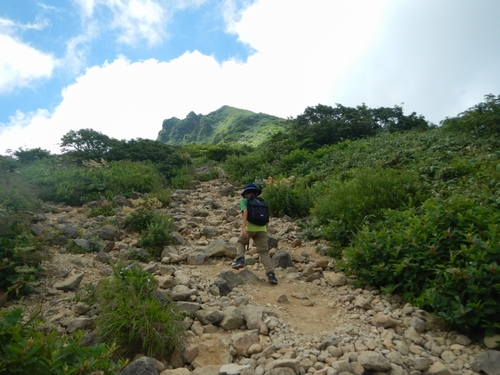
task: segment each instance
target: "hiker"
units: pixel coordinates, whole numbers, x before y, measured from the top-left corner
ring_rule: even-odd
[[[245,185],[241,194],[243,198],[240,202],[240,208],[243,214],[242,223],[242,233],[237,242],[237,260],[232,264],[232,268],[238,270],[245,266],[245,260],[244,258],[245,250],[249,243],[250,238],[252,238],[260,258],[260,261],[263,265],[270,284],[277,284],[278,282],[275,275],[273,265],[269,254],[267,233],[267,229],[269,221],[269,216],[267,207],[261,198],[256,198],[261,194],[261,190],[253,183]],[[254,205],[260,205],[261,208],[253,209]],[[256,218],[253,216],[261,216]]]

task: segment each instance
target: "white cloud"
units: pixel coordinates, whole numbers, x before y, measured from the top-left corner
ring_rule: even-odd
[[[131,62],[122,56],[110,63],[90,68],[63,92],[63,101],[49,118],[43,112],[41,121],[37,115],[26,129],[26,134],[32,133],[32,126],[40,126],[45,119],[50,130],[43,146],[51,148],[70,129],[92,128],[117,139],[127,139],[140,137],[155,139],[165,118],[174,116],[182,118],[189,112],[208,113],[224,105],[228,105],[283,117],[294,116],[300,113],[306,106],[328,101],[330,88],[346,65],[370,39],[371,35],[356,34],[357,42],[350,46],[344,41],[343,31],[356,32],[362,22],[374,28],[376,24],[376,9],[368,7],[364,13],[355,17],[355,8],[347,3],[342,3],[342,7],[332,7],[328,1],[325,9],[314,2],[299,6],[286,1],[259,2],[242,13],[241,21],[234,26],[242,41],[258,50],[244,62],[229,60],[220,64],[212,57],[197,52],[187,53],[169,62],[160,62],[152,59],[140,62]],[[350,13],[346,21],[339,15],[346,10]],[[335,53],[335,48],[343,49],[341,53]],[[281,24],[277,30],[276,23]]]
[[[408,3],[386,0],[311,0],[306,2],[279,0],[261,0],[245,8],[245,3],[226,2],[230,7],[225,21],[242,41],[256,51],[245,61],[229,60],[221,63],[196,51],[186,53],[171,61],[165,62],[152,59],[133,62],[122,56],[111,62],[90,68],[63,91],[63,101],[51,114],[44,111],[24,116],[19,114],[10,120],[11,133],[5,130],[0,137],[0,151],[21,146],[30,138],[34,143],[31,147],[41,147],[59,151],[53,147],[68,130],[91,128],[118,139],[145,138],[155,139],[165,118],[175,117],[184,118],[189,111],[206,114],[224,105],[228,105],[284,117],[299,115],[306,107],[319,104],[356,106],[364,102],[371,107],[400,105],[403,101],[405,110],[414,111],[438,122],[446,115],[452,116],[481,101],[484,95],[500,88],[500,45],[495,37],[500,31],[491,2],[477,6],[462,0],[442,0],[445,5],[429,0]],[[151,2],[137,2],[141,11],[137,13],[144,22],[144,30],[130,32],[138,38],[150,27],[155,27],[157,19],[149,14]],[[107,4],[125,12],[125,1],[109,0]],[[91,14],[96,2],[81,0]],[[450,2],[457,1],[457,7],[452,7]],[[193,6],[197,1],[185,3]]]
[[[167,15],[163,8],[156,2],[148,0],[131,0],[124,2],[116,2],[113,4],[114,18],[112,25],[113,28],[123,31],[118,38],[119,42],[127,44],[134,45],[142,40],[146,40],[149,45],[154,45],[162,41],[166,34],[165,26],[167,19]]]
[[[0,51],[3,51],[0,55],[0,94],[5,93],[17,88],[28,86],[37,80],[50,77],[54,68],[56,60],[50,55],[44,53],[5,34],[0,34]]]

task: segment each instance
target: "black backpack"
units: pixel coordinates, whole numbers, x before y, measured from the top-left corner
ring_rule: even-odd
[[[247,198],[247,206],[248,214],[247,221],[253,224],[262,226],[266,225],[269,221],[269,209],[263,198],[251,196]]]

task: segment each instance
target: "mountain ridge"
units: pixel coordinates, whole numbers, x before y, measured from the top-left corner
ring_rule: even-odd
[[[175,117],[163,120],[162,127],[158,134],[157,140],[164,143],[172,145],[184,145],[193,143],[202,144],[237,143],[253,146],[257,146],[274,134],[284,129],[287,120],[279,117],[224,105],[218,109],[206,115],[197,114],[193,111],[189,112],[183,120]]]

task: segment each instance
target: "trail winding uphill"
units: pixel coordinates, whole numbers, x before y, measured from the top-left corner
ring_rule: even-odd
[[[271,285],[264,281],[264,271],[253,248],[246,256],[247,267],[239,271],[232,270],[230,264],[235,254],[235,242],[240,232],[239,191],[223,178],[200,183],[196,189],[175,192],[171,206],[160,210],[173,217],[176,227],[175,244],[164,248],[162,260],[141,265],[155,276],[161,291],[170,292],[181,308],[192,313],[185,321],[188,331],[188,346],[174,354],[169,364],[145,357],[129,365],[121,374],[204,375],[220,374],[263,375],[335,374],[446,375],[500,374],[500,352],[493,350],[495,343],[475,343],[465,336],[447,331],[428,313],[403,302],[399,296],[385,295],[374,289],[364,290],[351,287],[348,279],[321,254],[325,243],[301,241],[301,229],[289,218],[272,218],[270,223],[271,253],[276,264],[277,285]],[[94,309],[76,300],[86,284],[97,282],[111,273],[109,262],[136,248],[138,234],[125,231],[121,222],[134,208],[131,201],[116,197],[115,201],[120,205],[119,213],[113,218],[100,217],[89,219],[85,213],[99,201],[79,208],[46,205],[46,213],[37,215],[32,230],[35,234],[68,237],[84,249],[89,235],[101,237],[105,244],[105,252],[78,254],[67,253],[65,246],[55,245],[48,249],[53,258],[44,264],[45,274],[35,293],[21,302],[27,313],[41,307],[43,317],[61,332],[73,332],[78,329],[87,330],[90,338]],[[8,302],[3,308],[12,308],[15,302]]]

